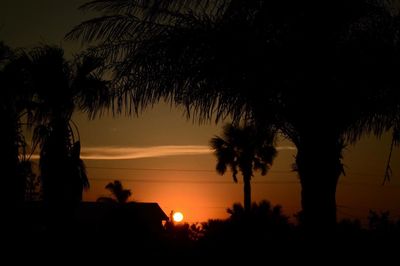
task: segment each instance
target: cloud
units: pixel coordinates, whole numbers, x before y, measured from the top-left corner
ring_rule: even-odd
[[[296,147],[292,146],[279,146],[275,148],[279,151],[286,150],[297,150]]]
[[[82,147],[81,154],[81,159],[88,160],[127,160],[131,159],[152,158],[171,156],[201,155],[206,154],[211,154],[212,150],[208,146],[196,145],[168,145],[166,146],[135,147],[117,147],[113,146],[91,147]],[[288,150],[296,150],[296,148],[291,146],[281,146],[277,147],[277,151]],[[40,155],[34,154],[31,159],[38,159]]]
[[[154,146],[137,148],[133,147],[112,147],[108,146],[104,147],[87,147],[82,148],[81,155],[81,159],[92,160],[120,160],[129,159],[150,158],[170,156],[195,155],[208,154],[212,152],[208,146],[185,145],[181,146],[173,145],[167,146]]]

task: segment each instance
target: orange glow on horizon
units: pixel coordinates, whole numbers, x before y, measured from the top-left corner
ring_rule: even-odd
[[[157,202],[167,216],[173,210],[184,210],[184,221],[188,223],[205,222],[209,219],[224,219],[228,218],[227,208],[231,208],[234,203],[243,203],[243,185],[239,176],[239,183],[234,183],[229,171],[222,177],[215,172],[215,157],[211,154],[200,154],[187,156],[171,156],[130,160],[87,160],[89,180],[91,185],[90,189],[84,193],[84,201],[95,201],[100,196],[109,196],[109,192],[104,187],[111,181],[115,179],[120,180],[124,187],[132,191],[131,200],[139,202]],[[383,150],[377,158],[377,151],[381,144],[370,139],[360,141],[358,148],[346,149],[344,163],[349,168],[345,177],[341,177],[337,190],[338,219],[358,217],[365,223],[369,209],[378,210],[390,210],[394,218],[398,215],[398,197],[400,189],[400,179],[396,178],[384,186],[380,186],[382,173],[387,159]],[[252,202],[258,202],[268,200],[274,205],[278,204],[283,207],[283,211],[294,223],[296,219],[292,216],[301,210],[301,188],[297,174],[289,168],[293,161],[295,150],[286,149],[281,150],[271,169],[265,177],[257,173],[252,180]],[[399,164],[393,163],[394,174],[400,172]],[[392,158],[398,158],[400,150],[395,150]],[[374,162],[369,164],[368,172],[365,168],[365,162]],[[190,172],[184,169],[195,169]]]

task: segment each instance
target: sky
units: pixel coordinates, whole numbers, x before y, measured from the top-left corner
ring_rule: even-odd
[[[104,188],[107,183],[114,180],[120,180],[124,186],[132,191],[132,200],[144,202],[157,202],[168,216],[171,211],[181,211],[185,216],[184,220],[189,223],[206,221],[211,218],[227,218],[226,209],[236,202],[243,202],[243,185],[234,183],[230,174],[219,176],[215,171],[216,159],[208,147],[210,138],[221,133],[222,123],[217,125],[212,123],[200,125],[187,119],[181,109],[162,102],[146,110],[137,117],[114,117],[107,115],[90,121],[85,114],[75,113],[73,120],[78,125],[82,146],[82,155],[87,167],[91,188],[84,193],[84,201],[94,201],[100,196],[110,195]],[[378,211],[389,210],[393,218],[400,218],[400,152],[398,147],[394,152],[392,160],[393,176],[391,183],[382,186],[383,177],[390,146],[390,136],[386,135],[379,139],[367,136],[353,146],[347,147],[344,154],[346,176],[341,178],[337,190],[338,218],[358,218],[364,222],[370,209]],[[68,58],[80,49],[78,42],[65,42],[63,37],[71,28],[92,15],[83,13],[76,8],[85,0],[2,0],[0,11],[0,39],[12,47],[34,47],[41,43],[62,45]],[[284,213],[291,216],[300,210],[300,185],[296,173],[290,170],[296,151],[290,142],[283,140],[278,143],[279,153],[269,173],[265,176],[255,175],[252,182],[252,201],[268,200],[273,204],[282,204]]]

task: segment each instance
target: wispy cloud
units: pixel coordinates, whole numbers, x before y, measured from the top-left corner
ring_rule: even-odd
[[[292,146],[279,146],[275,148],[279,151],[284,150],[297,150],[296,147]]]
[[[90,160],[126,160],[130,159],[153,158],[169,156],[176,156],[197,155],[208,154],[213,153],[209,146],[195,145],[168,145],[166,146],[135,147],[119,147],[111,146],[89,147],[82,147],[81,155],[81,159]],[[280,146],[276,149],[280,151],[285,150],[295,150],[295,147],[289,146]],[[36,154],[32,156],[33,159],[37,159],[40,157]]]
[[[82,159],[93,160],[118,160],[129,159],[150,158],[170,156],[189,155],[198,155],[211,153],[211,149],[207,146],[185,145],[181,146],[173,145],[168,146],[161,146],[139,147],[141,148],[133,147],[112,147],[108,146],[104,147],[90,147],[82,148],[81,157]]]

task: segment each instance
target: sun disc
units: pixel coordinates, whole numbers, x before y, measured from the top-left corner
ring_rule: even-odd
[[[180,212],[175,212],[173,215],[173,220],[176,222],[181,222],[183,219],[183,214]]]

